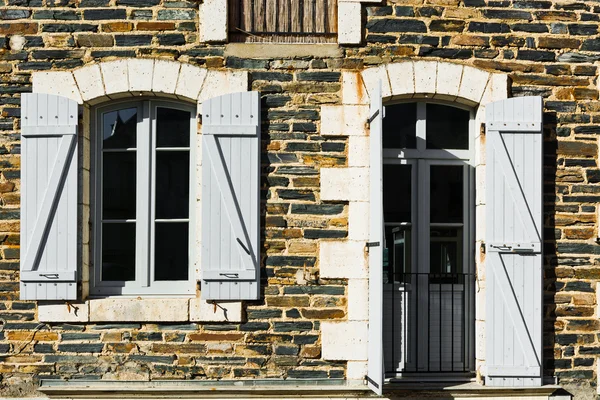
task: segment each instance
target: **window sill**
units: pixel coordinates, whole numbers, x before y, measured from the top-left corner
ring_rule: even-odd
[[[242,302],[218,302],[216,306],[212,303],[196,298],[191,299],[181,298],[140,299],[136,298],[105,298],[103,299],[92,299],[81,303],[59,302],[38,302],[38,321],[43,322],[176,322],[242,322]]]
[[[278,58],[301,57],[305,57],[309,56],[318,57],[334,58],[343,56],[340,47],[336,44],[295,44],[273,43],[228,43],[225,49],[225,56],[245,58],[255,58],[259,59]]]

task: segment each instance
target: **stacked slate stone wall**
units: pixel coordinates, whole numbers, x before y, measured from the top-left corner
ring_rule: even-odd
[[[318,248],[322,240],[346,238],[348,204],[319,201],[319,167],[347,165],[347,139],[319,136],[320,105],[341,103],[341,72],[406,59],[442,59],[510,75],[512,96],[540,95],[545,98],[545,283],[544,374],[558,376],[560,383],[588,394],[595,393],[597,357],[600,353],[600,325],[596,311],[596,284],[600,278],[600,245],[596,244],[600,173],[597,163],[600,104],[598,100],[596,61],[600,59],[600,7],[594,2],[530,0],[409,0],[366,8],[366,43],[342,48],[341,57],[317,58],[254,59],[224,56],[224,46],[199,44],[197,2],[157,0],[0,0],[0,314],[3,324],[0,334],[1,395],[26,395],[33,391],[40,378],[133,379],[344,378],[346,363],[321,360],[320,320],[345,320],[347,308],[347,282],[319,279]],[[250,70],[251,89],[263,92],[263,235],[264,299],[246,304],[246,322],[239,324],[40,324],[36,319],[36,303],[18,301],[19,237],[19,93],[31,91],[31,72],[72,69],[91,63],[127,57],[147,57],[176,60],[206,67]]]

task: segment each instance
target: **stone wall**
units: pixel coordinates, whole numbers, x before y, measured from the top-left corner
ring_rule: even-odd
[[[40,377],[102,379],[345,378],[347,363],[326,361],[321,358],[320,322],[347,319],[347,281],[320,279],[318,254],[321,241],[347,237],[348,202],[320,202],[320,167],[347,166],[348,138],[320,135],[320,106],[341,103],[341,72],[406,59],[442,59],[510,75],[512,96],[539,95],[545,97],[545,299],[544,375],[557,375],[560,383],[592,395],[596,385],[596,357],[600,352],[599,323],[596,310],[596,284],[600,277],[600,246],[596,244],[600,173],[597,163],[600,104],[598,100],[596,60],[600,60],[599,6],[588,2],[481,0],[411,0],[366,7],[366,40],[363,45],[343,47],[339,57],[226,58],[224,46],[199,44],[197,3],[192,1],[139,0],[0,0],[0,316],[4,321],[0,342],[3,395],[23,395],[32,391]],[[36,303],[18,301],[19,237],[19,93],[31,91],[32,71],[73,69],[86,64],[124,57],[147,57],[172,59],[205,67],[250,70],[251,89],[263,92],[263,151],[264,300],[246,303],[246,322],[209,324],[42,324],[36,320]]]

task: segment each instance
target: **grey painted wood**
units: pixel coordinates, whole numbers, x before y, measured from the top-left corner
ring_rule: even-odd
[[[21,151],[22,156],[21,173],[21,270],[20,299],[25,300],[73,300],[77,298],[77,130],[78,107],[75,101],[57,96],[45,94],[22,94]]]
[[[492,386],[538,386],[542,384],[542,228],[542,101],[540,97],[523,97],[504,100],[488,105],[486,111],[487,136],[486,141],[486,280],[486,384]]]
[[[381,396],[384,381],[383,356],[383,252],[384,245],[383,204],[382,151],[383,108],[381,93],[381,81],[371,94],[370,116],[371,120],[370,127],[370,226],[369,241],[375,246],[369,247],[369,300],[368,365],[367,379],[369,387],[377,394]]]
[[[208,100],[202,104],[202,152],[203,156],[202,179],[201,297],[208,300],[252,300],[260,298],[260,246],[259,211],[260,149],[260,96],[258,92],[245,92],[225,95]]]

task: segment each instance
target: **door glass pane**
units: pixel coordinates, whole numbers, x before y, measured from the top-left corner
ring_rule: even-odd
[[[383,148],[407,148],[412,149],[416,148],[416,135],[417,107],[416,103],[404,103],[387,106],[385,108],[385,116],[383,119]]]
[[[183,218],[188,218],[189,214],[189,151],[156,151],[156,210],[155,217],[158,219]]]
[[[435,104],[426,104],[426,111],[427,118],[426,123],[426,149],[469,149],[469,127],[470,113],[468,111],[453,107]]]
[[[136,218],[136,153],[132,151],[126,152],[106,152],[102,154],[103,167],[102,174],[102,219],[132,219]]]
[[[443,274],[453,274],[462,272],[462,240],[463,228],[432,227],[430,231],[431,236],[430,249],[430,273],[435,274],[442,274],[441,278],[451,278]]]
[[[463,192],[464,188],[463,175],[463,166],[435,165],[430,167],[430,223],[463,223]]]
[[[135,280],[135,223],[103,223],[102,228],[102,281],[128,281]]]
[[[188,280],[188,232],[189,230],[187,222],[155,222],[155,280],[159,281],[184,280]]]
[[[104,113],[102,119],[102,135],[103,140],[102,147],[105,149],[119,149],[132,148],[136,147],[137,108],[128,108],[120,110]]]
[[[388,164],[383,164],[383,195],[384,219],[386,223],[411,222],[411,207],[412,201],[411,184],[412,180],[411,173],[412,165]]]
[[[156,133],[156,147],[190,147],[190,112],[169,108],[159,107],[157,108]]]

